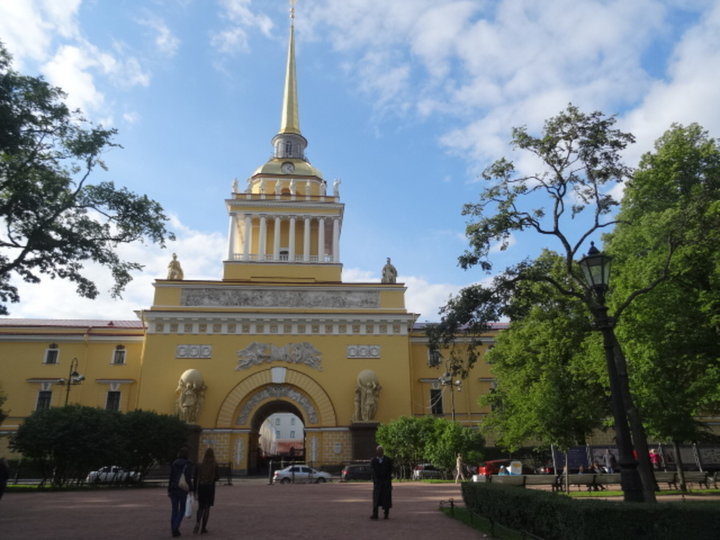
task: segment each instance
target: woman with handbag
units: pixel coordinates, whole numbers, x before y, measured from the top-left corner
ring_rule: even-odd
[[[188,447],[183,447],[179,451],[175,460],[170,467],[170,475],[168,485],[168,495],[171,501],[171,529],[173,537],[181,536],[180,530],[180,525],[185,514],[185,510],[188,493],[193,490],[192,478],[193,468],[193,464],[188,458]]]
[[[195,481],[196,491],[197,489],[196,497],[198,501],[198,506],[196,518],[196,524],[193,531],[196,534],[199,530],[203,534],[208,533],[207,526],[210,511],[210,507],[214,505],[215,491],[215,483],[219,478],[219,472],[213,449],[207,448],[204,455],[202,463],[196,468]]]

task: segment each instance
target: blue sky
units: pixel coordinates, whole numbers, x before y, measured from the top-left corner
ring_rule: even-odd
[[[296,38],[301,130],[309,142],[307,155],[329,182],[342,178],[341,197],[346,206],[341,241],[344,281],[378,281],[386,257],[391,257],[408,289],[406,306],[423,320],[437,320],[437,308],[462,287],[487,277],[478,270],[463,271],[456,259],[465,250],[463,203],[475,201],[482,189],[478,174],[495,158],[514,155],[508,143],[512,126],[527,125],[532,132],[571,102],[586,110],[617,114],[620,127],[635,134],[638,142],[625,155],[632,167],[673,122],[702,124],[714,137],[720,135],[720,2],[697,0],[550,0],[297,0]],[[164,277],[172,252],[177,252],[188,279],[219,279],[226,245],[227,219],[224,203],[234,178],[243,181],[271,155],[270,139],[278,131],[288,32],[287,0],[1,0],[0,37],[13,55],[17,71],[40,75],[68,92],[70,105],[80,107],[91,120],[119,129],[117,141],[124,147],[106,154],[109,172],[95,175],[157,199],[171,216],[178,239],[165,250],[139,244],[122,249],[127,256],[145,264],[120,301],[108,297],[109,279],[102,269],[89,267],[104,293],[93,302],[75,297],[73,285],[45,279],[40,285],[21,285],[22,303],[9,306],[13,317],[94,318],[132,319],[134,310],[151,306],[154,279]],[[493,259],[499,270],[551,244],[531,235],[517,237],[510,248]],[[520,168],[533,166],[521,158]]]

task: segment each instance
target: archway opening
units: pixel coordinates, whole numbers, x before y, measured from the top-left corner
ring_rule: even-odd
[[[280,400],[276,400],[265,404],[258,408],[251,421],[249,474],[258,475],[267,475],[271,469],[277,469],[286,464],[305,461],[305,424],[302,413],[296,406],[289,402]]]

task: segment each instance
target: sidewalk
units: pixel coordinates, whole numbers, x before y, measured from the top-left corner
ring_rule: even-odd
[[[181,530],[184,537],[204,538],[306,539],[368,540],[394,538],[467,540],[481,538],[481,533],[447,517],[438,510],[440,501],[452,498],[462,501],[459,485],[452,484],[430,484],[418,482],[395,482],[393,493],[393,507],[389,520],[370,521],[372,484],[368,482],[297,485],[268,485],[265,479],[234,480],[233,486],[217,485],[216,505],[212,510],[208,526],[209,535],[192,535],[194,520],[185,520]],[[0,537],[6,540],[24,539],[45,540],[97,540],[170,538],[170,505],[165,488],[147,488],[54,493],[6,493],[0,503]]]

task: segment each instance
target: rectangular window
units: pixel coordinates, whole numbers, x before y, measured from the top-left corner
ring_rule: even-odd
[[[275,424],[279,426],[281,422],[281,419],[278,417],[276,417],[275,420]]]
[[[430,389],[430,401],[431,413],[434,415],[443,415],[442,390],[440,389]]]
[[[38,397],[36,406],[36,410],[42,410],[50,408],[52,395],[52,391],[46,390],[42,390],[38,392]]]
[[[52,346],[46,350],[45,359],[44,364],[58,364],[59,350],[60,349],[54,348]]]
[[[293,425],[294,427],[295,423],[295,417],[291,417],[291,425]]]
[[[290,431],[290,438],[293,439],[295,438],[295,431]]]
[[[126,352],[122,346],[118,346],[115,350],[113,356],[113,364],[118,365],[125,364],[125,360]]]
[[[276,438],[279,439],[280,437],[280,431],[278,430],[276,430]]]
[[[115,411],[120,411],[120,401],[121,391],[108,391],[106,403],[106,410]]]

